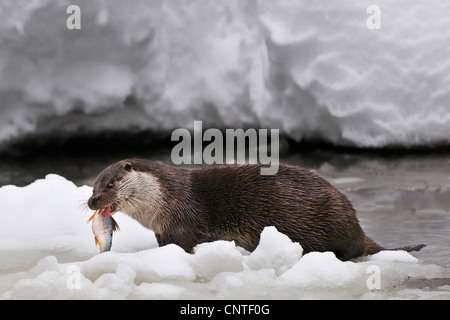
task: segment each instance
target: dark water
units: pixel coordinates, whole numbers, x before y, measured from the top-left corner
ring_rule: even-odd
[[[346,153],[335,151],[315,150],[304,152],[289,152],[282,155],[279,161],[302,166],[312,170],[332,182],[335,186],[349,197],[356,209],[363,228],[370,237],[386,248],[395,248],[413,244],[424,243],[428,246],[413,255],[421,260],[450,267],[450,156],[444,153],[431,154],[389,155],[378,155],[367,153]],[[141,152],[126,152],[110,154],[104,153],[93,156],[56,155],[48,156],[43,155],[15,160],[1,160],[0,165],[0,186],[10,184],[24,186],[51,173],[56,173],[79,185],[92,185],[95,178],[106,166],[118,160],[130,157],[141,157],[171,164],[169,148],[159,148]]]

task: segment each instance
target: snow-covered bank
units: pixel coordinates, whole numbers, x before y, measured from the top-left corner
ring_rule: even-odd
[[[259,127],[280,129],[282,133],[296,140],[320,138],[335,144],[367,147],[432,145],[436,143],[448,143],[450,134],[449,90],[450,22],[448,18],[450,2],[434,0],[406,1],[376,1],[381,10],[381,30],[368,30],[366,8],[374,1],[274,1],[270,0],[188,1],[137,0],[129,2],[120,0],[94,1],[1,0],[0,5],[0,146],[13,139],[39,134],[59,135],[63,132],[72,134],[118,130],[139,130],[170,131],[176,128],[191,128],[194,120],[202,120],[206,125],[220,128]],[[81,30],[67,30],[66,25],[68,4],[78,4],[81,9]]]
[[[398,298],[403,299],[450,299],[450,273],[448,268],[422,262],[406,252],[387,251],[353,262],[341,262],[331,252],[302,254],[302,248],[272,227],[264,229],[258,249],[251,253],[235,246],[233,242],[219,241],[197,245],[194,255],[188,254],[176,245],[158,247],[153,233],[121,213],[114,215],[122,230],[114,234],[112,251],[100,254],[95,246],[90,224],[85,223],[90,214],[84,203],[91,193],[91,187],[77,187],[71,182],[57,175],[50,175],[25,187],[5,186],[0,189],[0,222],[0,299],[167,299],[301,299],[305,298],[372,299]]]

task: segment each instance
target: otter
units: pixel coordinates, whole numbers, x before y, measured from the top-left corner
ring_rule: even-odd
[[[109,166],[99,174],[94,184],[93,194],[88,201],[89,209],[100,210],[106,217],[120,211],[135,219],[142,225],[154,231],[159,246],[173,243],[181,247],[187,252],[191,253],[197,244],[219,240],[231,241],[249,251],[253,251],[259,243],[260,235],[265,226],[275,226],[277,230],[302,246],[304,254],[313,251],[331,251],[340,259],[344,261],[386,250],[365,234],[356,216],[356,212],[348,198],[323,178],[308,170],[293,165],[281,164],[276,175],[260,175],[261,165],[255,164],[192,169],[175,167],[149,160],[133,158],[119,161]],[[393,249],[412,251],[420,250],[424,245],[419,245]]]

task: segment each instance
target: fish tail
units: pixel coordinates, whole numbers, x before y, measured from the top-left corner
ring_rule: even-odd
[[[111,217],[113,226],[113,231],[118,231],[120,230],[119,226],[115,220]]]
[[[91,221],[95,216],[98,212],[98,211],[99,210],[95,211],[93,215],[89,218],[87,222]]]

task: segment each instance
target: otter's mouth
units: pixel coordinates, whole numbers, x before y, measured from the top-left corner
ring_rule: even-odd
[[[108,218],[117,211],[118,205],[117,203],[113,203],[113,204],[102,209],[101,209],[100,213],[104,215],[107,219]]]

